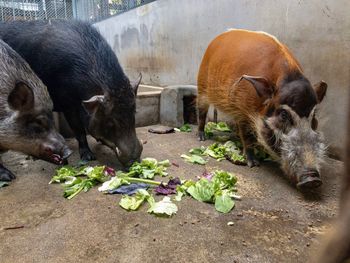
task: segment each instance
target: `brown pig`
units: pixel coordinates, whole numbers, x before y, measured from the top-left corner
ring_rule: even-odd
[[[324,158],[325,148],[322,135],[317,130],[316,107],[323,99],[327,90],[327,84],[323,81],[313,86],[305,76],[299,63],[294,57],[286,46],[267,33],[244,30],[233,29],[219,35],[211,42],[204,55],[198,74],[198,97],[197,102],[199,139],[204,140],[204,129],[208,108],[210,104],[219,110],[231,116],[236,121],[249,167],[259,164],[253,153],[253,146],[257,141],[274,158],[280,162],[282,168],[289,178],[301,189],[319,187],[322,183],[320,176],[320,164]]]

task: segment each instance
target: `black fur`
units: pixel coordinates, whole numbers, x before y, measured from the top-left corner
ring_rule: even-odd
[[[96,138],[103,142],[107,142],[110,147],[115,150],[115,146],[123,147],[124,162],[139,158],[140,150],[139,143],[136,137],[135,128],[135,93],[128,78],[124,73],[113,51],[105,40],[94,27],[87,23],[78,21],[48,20],[50,21],[17,21],[6,23],[0,23],[0,37],[24,58],[48,88],[49,93],[54,105],[54,110],[63,112],[79,143],[80,152],[82,159],[91,160],[95,158],[88,146],[86,138],[86,128]],[[105,95],[105,100],[99,110],[99,114],[88,116],[82,105],[82,101],[89,99],[96,95]],[[111,122],[115,123],[112,128],[107,126]],[[96,120],[97,115],[100,119]]]

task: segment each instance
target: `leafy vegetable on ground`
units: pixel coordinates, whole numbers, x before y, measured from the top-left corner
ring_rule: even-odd
[[[192,155],[196,155],[209,156],[217,160],[217,161],[221,161],[226,159],[236,164],[246,164],[246,160],[240,149],[238,147],[233,141],[227,141],[226,143],[222,144],[217,142],[212,144],[207,147],[202,146],[199,148],[194,148],[189,150],[189,151]]]
[[[178,210],[177,206],[171,201],[169,197],[165,196],[162,201],[156,202],[153,199],[153,203],[151,199],[150,200],[150,206],[152,206],[148,209],[148,213],[151,213],[160,216],[171,216],[177,212]]]
[[[68,199],[72,199],[82,191],[86,192],[96,185],[104,182],[109,179],[107,178],[111,172],[110,168],[104,166],[100,166],[90,167],[90,166],[78,168],[69,166],[65,166],[55,171],[56,175],[52,177],[50,183],[61,183],[64,187],[64,197]]]
[[[147,190],[143,189],[139,189],[134,196],[123,195],[123,196],[120,201],[119,204],[121,207],[127,210],[131,210],[135,211],[136,210],[141,206],[144,201],[146,201],[152,197],[153,198],[148,192]]]
[[[169,182],[165,185],[162,183],[154,189],[154,190],[156,194],[167,195],[172,194],[176,194],[176,189],[178,185],[181,185],[181,180],[177,177],[178,178],[170,179]]]
[[[181,157],[182,158],[184,158],[186,162],[197,164],[203,165],[207,163],[208,162],[201,157],[201,156],[193,154],[189,155],[182,154]]]
[[[224,122],[220,122],[216,123],[212,122],[208,122],[205,127],[204,129],[205,135],[208,138],[212,137],[214,135],[214,131],[227,132],[231,132],[231,130],[229,126]]]
[[[225,171],[218,170],[213,173],[213,176],[209,179],[203,177],[198,182],[189,181],[179,187],[178,188],[178,194],[175,199],[176,200],[183,196],[185,191],[195,199],[202,202],[214,203],[216,210],[223,213],[227,213],[232,210],[235,204],[233,198],[237,198],[236,192],[237,190],[235,186],[237,181],[236,176],[230,173]]]
[[[108,193],[111,194],[121,194],[132,195],[136,193],[139,189],[145,189],[145,190],[149,188],[150,186],[149,184],[143,183],[129,183],[131,184],[123,185],[122,185],[117,188],[112,190],[108,190]]]
[[[185,124],[179,128],[174,128],[175,131],[182,132],[190,132],[192,131],[192,127],[188,124]]]
[[[170,216],[176,213],[178,210],[177,206],[171,201],[169,197],[164,197],[162,201],[156,202],[153,197],[153,196],[149,194],[149,192],[143,189],[141,189],[133,196],[124,195],[121,200],[120,199],[119,205],[126,210],[130,211],[134,211],[136,210],[146,201],[148,202],[150,206],[147,212],[150,213],[160,216]]]
[[[138,177],[148,179],[152,179],[157,175],[161,176],[165,176],[169,175],[166,172],[166,168],[170,166],[170,164],[169,160],[165,160],[160,162],[153,158],[145,158],[140,162],[142,163],[136,162],[130,167],[128,174],[127,172],[125,176],[132,177]]]

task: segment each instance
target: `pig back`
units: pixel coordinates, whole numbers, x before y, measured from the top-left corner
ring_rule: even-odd
[[[202,61],[198,76],[198,92],[200,96],[204,96],[208,101],[220,110],[235,117],[248,118],[248,116],[256,113],[260,113],[263,109],[263,99],[259,98],[253,86],[247,81],[239,79],[244,75],[259,76],[265,78],[278,88],[278,84],[287,75],[291,72],[297,71],[301,71],[300,66],[288,49],[274,37],[262,32],[256,32],[244,30],[238,30],[234,29],[221,34],[212,41],[206,51]]]
[[[50,98],[46,86],[42,82],[36,75],[22,57],[16,53],[13,49],[0,39],[0,115],[4,116],[10,110],[8,106],[7,99],[10,93],[18,82],[23,82],[33,89],[35,104],[44,108],[51,110],[52,108],[52,103]]]

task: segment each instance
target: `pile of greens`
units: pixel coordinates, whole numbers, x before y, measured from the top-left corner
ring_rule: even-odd
[[[185,124],[179,128],[174,128],[175,131],[182,132],[191,132],[192,130],[191,126],[189,124]]]
[[[71,199],[78,195],[82,191],[86,192],[96,185],[102,183],[104,184],[98,189],[102,189],[99,191],[106,191],[103,189],[115,189],[124,184],[137,183],[145,183],[153,185],[159,185],[160,183],[149,179],[153,179],[155,175],[162,176],[167,176],[166,169],[171,163],[167,160],[160,162],[153,158],[146,158],[141,161],[141,163],[135,162],[131,167],[127,173],[120,172],[116,173],[113,169],[105,166],[98,166],[92,167],[88,166],[78,167],[65,166],[57,170],[56,171],[56,175],[51,179],[50,183],[61,183],[64,187],[64,197]],[[115,176],[116,174],[119,175],[109,180],[111,176]]]
[[[78,168],[76,167],[65,166],[55,171],[56,175],[52,177],[52,178],[49,184],[54,183],[62,183],[64,190],[64,197],[68,199],[72,199],[82,191],[86,192],[90,190],[94,186],[100,183],[105,182],[114,171],[109,168],[105,166],[85,167]]]
[[[149,210],[148,208],[147,212],[150,213],[160,216],[171,216],[177,212],[178,210],[177,206],[171,201],[169,197],[164,197],[162,201],[156,202],[153,196],[149,194],[149,192],[148,191],[143,189],[139,189],[137,193],[133,196],[123,195],[119,203],[120,206],[126,210],[133,211],[137,210],[144,202],[145,201],[147,201],[149,205]]]
[[[169,160],[165,160],[160,162],[153,158],[144,158],[141,162],[141,163],[137,162],[133,163],[133,164],[130,168],[128,173],[126,173],[126,176],[133,177],[138,177],[148,179],[152,179],[155,177],[154,176],[158,175],[163,177],[169,175],[165,172],[166,168],[170,166],[170,164]]]
[[[203,159],[202,157],[197,154],[185,155],[187,154],[183,154],[182,153],[181,158],[184,158],[186,162],[197,164],[203,165],[207,163],[207,160]]]
[[[65,166],[56,170],[56,174],[52,178],[50,183],[61,183],[64,187],[64,197],[71,199],[78,195],[82,191],[86,192],[94,186],[101,183],[103,184],[97,189],[101,192],[108,193],[124,185],[130,185],[131,188],[135,186],[130,184],[141,183],[154,187],[154,193],[166,195],[176,194],[174,201],[181,201],[182,197],[187,195],[199,201],[215,204],[216,210],[223,213],[231,211],[235,204],[233,199],[238,197],[235,195],[237,178],[232,174],[224,171],[218,170],[211,173],[205,173],[197,182],[190,180],[182,181],[178,178],[170,179],[166,185],[159,181],[154,180],[154,176],[165,176],[169,174],[166,171],[171,162],[167,160],[159,162],[153,158],[145,158],[141,162],[137,162],[132,165],[128,172],[114,171],[114,169],[104,166],[92,166],[77,167]],[[159,216],[171,216],[178,211],[177,205],[173,203],[169,196],[165,196],[161,201],[156,202],[154,196],[148,190],[139,188],[134,195],[123,195],[119,203],[120,207],[129,211],[134,211],[139,209],[143,203],[147,202],[149,206],[147,212]]]
[[[216,123],[212,122],[208,122],[205,127],[204,129],[205,135],[208,138],[210,138],[214,136],[214,132],[216,131],[223,132],[231,132],[231,130],[229,126],[224,122],[220,122]]]
[[[226,159],[236,164],[246,164],[246,160],[240,149],[236,144],[236,143],[232,141],[228,141],[223,144],[217,142],[212,144],[207,147],[201,146],[200,148],[196,148],[190,149],[189,153],[193,156],[193,155],[198,156],[209,156],[217,160],[217,161],[221,161]]]
[[[202,202],[213,203],[215,204],[215,209],[222,213],[227,213],[232,210],[235,204],[233,198],[240,199],[235,193],[237,192],[236,185],[237,180],[236,176],[228,172],[220,170],[217,170],[212,173],[206,174],[207,175],[196,182],[191,180],[185,181],[182,185],[177,187],[178,193],[174,200],[180,201],[182,197],[187,194],[197,200]]]

